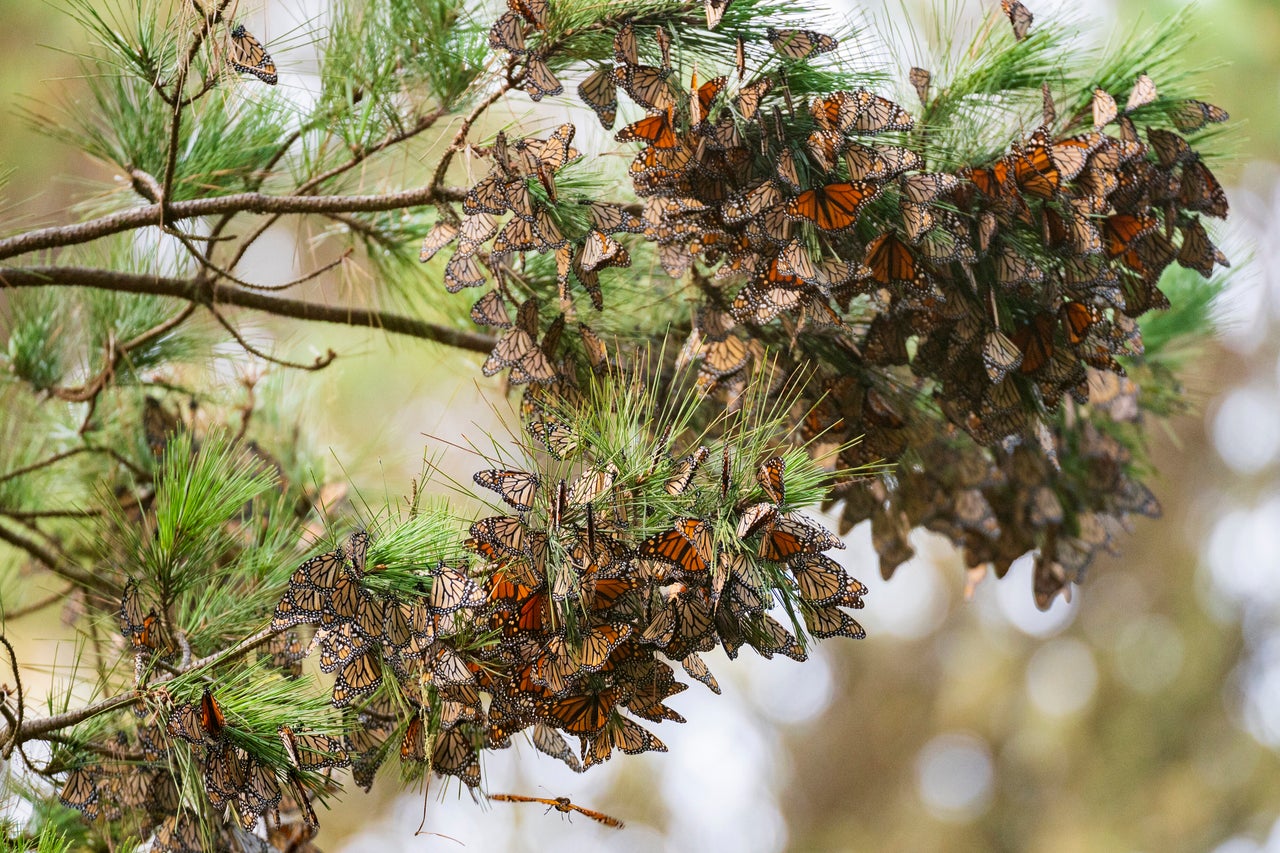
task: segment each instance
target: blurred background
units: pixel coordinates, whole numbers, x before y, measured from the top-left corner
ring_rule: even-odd
[[[567,797],[627,821],[623,832],[509,803],[477,804],[454,786],[404,793],[386,773],[368,797],[353,791],[327,817],[318,843],[329,852],[400,849],[561,850],[1138,851],[1280,851],[1280,268],[1280,5],[1274,0],[1213,0],[1198,6],[1191,67],[1206,66],[1202,94],[1239,120],[1233,159],[1214,167],[1228,188],[1233,213],[1218,238],[1235,265],[1219,307],[1220,334],[1187,357],[1184,377],[1193,412],[1152,429],[1151,452],[1164,519],[1139,522],[1122,555],[1099,562],[1073,598],[1041,614],[1031,605],[1029,565],[981,584],[966,602],[961,559],[940,540],[918,533],[918,555],[887,583],[878,578],[866,527],[854,529],[840,558],[868,587],[865,641],[828,640],[805,662],[707,656],[725,694],[717,698],[697,683],[670,702],[690,723],[657,728],[670,753],[618,758],[580,777],[526,746],[487,757],[485,775],[489,791]],[[475,459],[446,445],[514,421],[510,402],[461,355],[345,329],[307,330],[272,329],[293,351],[332,347],[345,355],[331,369],[291,379],[299,420],[372,505],[406,494],[425,453],[459,481],[468,481]],[[37,136],[11,114],[75,86],[76,60],[61,52],[82,37],[55,5],[0,0],[0,164],[15,169],[0,213],[10,230],[24,218],[64,209],[83,178],[104,179],[100,166]],[[248,16],[286,75],[312,66],[300,25],[323,19],[324,0],[279,0]],[[1091,39],[1119,38],[1185,4],[1136,0],[1088,0],[1069,4]],[[997,3],[949,0],[942,12],[935,3],[833,5],[830,13],[875,21],[888,33],[937,15],[973,23]],[[48,630],[34,630],[23,658],[51,660],[66,632],[51,618]],[[301,236],[284,227],[247,262],[279,265]],[[1062,13],[1064,3],[1028,2],[1038,17]],[[901,55],[902,73],[920,57]]]

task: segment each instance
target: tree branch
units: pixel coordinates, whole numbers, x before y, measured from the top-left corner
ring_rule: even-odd
[[[171,223],[184,219],[229,213],[284,214],[317,214],[385,211],[431,204],[443,200],[462,200],[468,192],[463,188],[435,188],[431,186],[397,193],[372,195],[300,196],[276,196],[252,192],[170,203],[164,211],[164,222]],[[121,232],[161,224],[162,204],[154,203],[76,224],[37,229],[0,240],[0,260],[35,251],[83,243]]]
[[[110,581],[92,573],[79,566],[63,561],[43,545],[4,525],[0,525],[0,540],[26,552],[56,574],[79,585],[93,589],[109,597],[118,598],[122,595],[123,590]]]
[[[331,306],[300,300],[271,296],[237,287],[219,286],[202,279],[181,279],[88,268],[53,267],[10,268],[0,267],[0,287],[84,286],[107,290],[174,297],[205,306],[229,305],[300,320],[380,329],[389,332],[432,341],[471,352],[489,354],[496,342],[492,337],[469,331],[454,329],[405,316],[355,307]]]

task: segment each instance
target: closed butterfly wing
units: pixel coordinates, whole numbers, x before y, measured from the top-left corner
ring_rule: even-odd
[[[796,29],[777,29],[770,27],[767,31],[767,37],[776,52],[782,57],[793,60],[804,60],[812,56],[835,50],[839,42],[831,36],[810,30]]]
[[[579,97],[593,110],[604,129],[612,129],[615,122],[618,102],[612,67],[603,67],[590,74],[578,87]]]
[[[1035,17],[1026,6],[1018,0],[1001,0],[1002,9],[1010,21],[1016,40],[1020,41],[1026,37]]]
[[[231,44],[228,61],[236,72],[251,74],[267,85],[276,85],[278,81],[275,64],[258,39],[248,32],[243,25],[237,25],[230,30]]]
[[[548,66],[543,57],[536,55],[530,55],[527,64],[527,72],[524,84],[525,91],[529,94],[530,98],[536,102],[547,96],[555,96],[563,93],[563,86]]]

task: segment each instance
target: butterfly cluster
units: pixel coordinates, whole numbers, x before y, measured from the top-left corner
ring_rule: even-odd
[[[269,838],[277,849],[304,844],[319,826],[311,804],[313,784],[304,774],[347,766],[350,762],[340,739],[281,726],[277,733],[283,752],[283,762],[262,754],[224,709],[212,684],[191,701],[175,702],[164,689],[156,692],[161,702],[148,704],[142,693],[131,710],[134,726],[91,748],[101,760],[77,764],[68,772],[59,796],[61,803],[82,813],[87,820],[131,821],[140,837],[151,837],[155,851],[198,851],[208,848],[198,817],[180,793],[193,784],[208,805],[209,824],[221,848],[238,847],[240,835],[265,820]],[[144,597],[137,584],[128,583],[118,612],[123,635],[140,659],[140,671],[149,662],[170,657],[175,645],[169,642],[164,616],[153,606],[145,609]],[[304,652],[294,635],[282,634],[268,646],[267,655],[274,664],[294,673]]]
[[[661,741],[637,721],[683,720],[664,700],[686,688],[675,677],[672,662],[716,692],[720,690],[700,654],[720,646],[732,659],[745,644],[768,658],[777,653],[803,661],[806,653],[797,637],[769,613],[783,589],[799,603],[792,615],[813,637],[864,636],[860,625],[841,608],[861,608],[865,588],[822,552],[843,546],[840,540],[787,505],[783,457],[775,455],[757,468],[755,494],[735,502],[734,468],[726,446],[719,472],[705,473],[711,449],[704,445],[676,458],[660,451],[643,475],[624,482],[616,465],[591,465],[571,481],[546,482],[539,474],[517,470],[489,470],[476,475],[477,484],[495,491],[515,513],[482,519],[472,526],[469,547],[481,557],[490,626],[498,638],[481,688],[490,695],[486,747],[501,748],[517,731],[532,728],[535,746],[577,767],[600,763],[614,752],[666,751]],[[635,496],[646,484],[697,505],[699,491],[721,498],[721,513],[645,519]],[[587,449],[562,425],[562,440],[546,442],[552,453],[581,458]],[[577,757],[564,743],[564,733],[580,741]]]

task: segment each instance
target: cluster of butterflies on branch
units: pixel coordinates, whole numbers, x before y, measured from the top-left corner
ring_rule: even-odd
[[[803,642],[769,612],[781,603],[794,628],[815,637],[865,636],[846,608],[862,608],[865,588],[822,552],[843,546],[838,538],[797,512],[788,501],[785,456],[770,456],[753,469],[725,443],[716,467],[706,445],[674,457],[666,449],[669,433],[658,438],[646,474],[625,478],[614,464],[598,462],[585,441],[547,444],[581,472],[551,484],[539,473],[510,469],[481,470],[474,481],[495,493],[512,512],[474,522],[465,546],[477,555],[471,562],[418,570],[413,594],[378,594],[367,582],[369,536],[358,530],[339,548],[307,560],[294,571],[275,609],[261,660],[290,679],[301,676],[303,659],[317,654],[320,671],[335,674],[330,702],[344,715],[344,737],[279,726],[266,753],[261,738],[225,709],[215,682],[187,702],[164,697],[149,709],[138,703],[134,735],[103,746],[132,762],[96,762],[71,769],[60,799],[91,819],[136,814],[161,850],[200,849],[200,825],[178,795],[191,773],[217,831],[238,839],[264,819],[269,833],[306,842],[318,827],[311,798],[332,785],[332,770],[349,767],[357,784],[368,790],[380,765],[397,749],[402,763],[481,785],[481,751],[506,748],[524,731],[535,747],[580,771],[620,753],[667,750],[639,721],[684,720],[665,700],[688,686],[675,678],[673,663],[717,693],[720,687],[699,654],[721,646],[732,659],[746,645],[763,655],[806,659]],[[136,655],[139,674],[179,654],[167,618],[130,582],[119,609],[121,633]],[[715,506],[715,512],[672,516],[636,497],[647,488],[686,508]],[[556,800],[553,807],[615,820]],[[174,761],[180,748],[191,760]]]
[[[336,792],[336,785],[318,772],[350,764],[342,739],[327,734],[309,733],[283,724],[272,734],[277,742],[267,755],[250,733],[241,731],[217,699],[215,683],[191,701],[176,701],[163,689],[154,691],[158,702],[140,700],[129,709],[134,723],[89,750],[100,757],[91,763],[79,763],[68,772],[58,799],[91,821],[126,822],[140,838],[151,838],[153,850],[169,853],[197,853],[206,849],[306,850],[319,825],[312,803],[317,792]],[[122,636],[134,655],[139,676],[161,660],[176,662],[175,630],[167,626],[167,618],[153,606],[146,608],[140,587],[132,581],[126,587],[118,613]],[[296,635],[281,633],[271,638],[263,654],[270,664],[296,677],[305,653]],[[251,833],[261,817],[265,821],[266,841]],[[198,791],[209,809],[197,807],[190,799]]]
[[[1221,185],[1189,140],[1228,115],[1204,101],[1162,99],[1156,81],[1140,74],[1121,102],[1099,87],[1087,109],[1060,118],[1047,85],[1037,126],[998,160],[948,172],[927,169],[923,131],[907,108],[869,90],[836,91],[798,104],[788,85],[787,70],[839,47],[836,38],[808,30],[769,30],[775,62],[747,75],[747,46],[738,38],[736,74],[682,84],[671,61],[671,36],[664,23],[622,20],[613,31],[613,63],[591,70],[577,91],[606,129],[614,127],[620,90],[649,114],[617,131],[618,141],[642,143],[628,170],[641,205],[624,208],[593,200],[590,224],[563,237],[554,223],[571,221],[546,175],[573,159],[571,124],[555,132],[564,141],[543,170],[498,167],[472,191],[470,225],[477,197],[496,198],[529,249],[556,254],[562,310],[571,312],[570,281],[582,281],[598,309],[604,302],[597,270],[630,263],[628,232],[655,245],[660,263],[672,277],[691,280],[700,294],[678,362],[696,367],[702,388],[734,402],[766,354],[784,364],[825,364],[835,393],[810,398],[806,435],[864,442],[839,461],[851,466],[940,441],[971,459],[967,506],[910,499],[904,477],[874,500],[863,481],[848,485],[844,524],[872,519],[886,546],[885,573],[911,553],[905,531],[920,525],[947,530],[978,565],[992,560],[1001,575],[1015,556],[1039,550],[1038,600],[1045,603],[1079,574],[1132,513],[1158,514],[1153,496],[1131,475],[1127,450],[1097,433],[1079,443],[1113,491],[1076,493],[1056,462],[1061,439],[1050,427],[1066,399],[1105,419],[1137,398],[1120,361],[1144,353],[1137,317],[1169,305],[1157,282],[1175,262],[1207,277],[1227,263],[1201,218],[1223,218],[1229,210]],[[554,320],[542,343],[535,310],[510,324],[510,239],[485,259],[499,284],[476,304],[473,318],[507,331],[484,369],[490,375],[509,368],[512,382],[560,383],[567,367],[556,359],[562,319]],[[514,1],[491,31],[491,45],[520,59],[528,35],[547,31],[551,6]],[[1026,39],[1035,18],[1023,3],[1003,0],[1016,39]],[[926,111],[933,102],[932,74],[916,67],[908,75]],[[511,203],[536,184],[543,185],[546,211]],[[598,340],[580,324],[595,369],[605,360]],[[423,255],[447,245],[447,221]],[[1050,507],[1026,524],[1027,506]],[[707,8],[713,26],[724,7]]]

